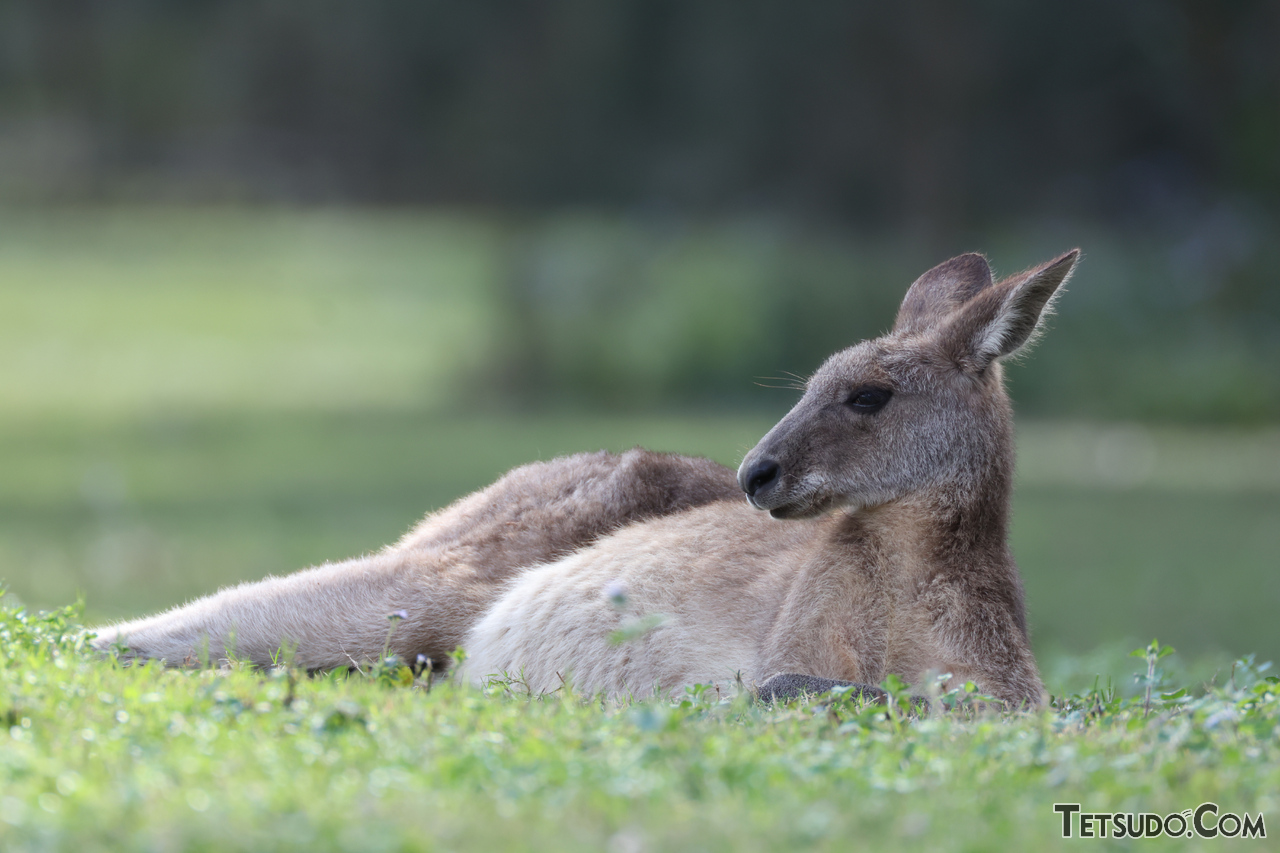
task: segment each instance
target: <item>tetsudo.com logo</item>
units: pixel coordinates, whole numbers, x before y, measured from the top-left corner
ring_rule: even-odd
[[[1094,813],[1082,813],[1080,803],[1055,803],[1053,809],[1062,816],[1062,838],[1071,838],[1076,835],[1082,838],[1116,838],[1193,837],[1210,838],[1217,837],[1266,838],[1264,816],[1261,811],[1252,819],[1248,814],[1220,813],[1215,803],[1204,803],[1195,809],[1189,809],[1163,816],[1152,813],[1131,814],[1106,812]]]

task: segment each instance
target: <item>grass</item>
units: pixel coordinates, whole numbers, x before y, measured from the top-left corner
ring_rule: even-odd
[[[362,214],[179,210],[149,209],[0,213],[0,356],[9,367],[0,383],[0,405],[11,419],[116,418],[181,410],[340,408],[443,401],[458,376],[475,366],[489,342],[491,233],[482,225],[445,217]]]
[[[1245,661],[1210,687],[1169,682],[1152,654],[1151,696],[1092,689],[1041,713],[1005,715],[959,709],[914,720],[885,707],[810,701],[775,709],[695,691],[680,700],[606,704],[565,694],[533,699],[451,686],[345,674],[310,679],[288,670],[231,669],[176,672],[149,666],[125,667],[87,655],[71,609],[40,615],[6,606],[0,609],[0,716],[6,723],[0,755],[0,843],[6,851],[213,850],[847,850],[851,845],[929,850],[1066,849],[1053,803],[1081,803],[1085,811],[1170,814],[1213,801],[1225,812],[1274,815],[1280,786],[1280,684]],[[1129,661],[1146,678],[1148,661]],[[1187,848],[1222,843],[1196,839]]]

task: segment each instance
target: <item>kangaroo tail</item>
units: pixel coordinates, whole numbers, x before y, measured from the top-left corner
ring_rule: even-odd
[[[97,629],[91,644],[103,652],[115,649],[128,658],[161,660],[172,666],[186,666],[237,658],[262,666],[287,662],[313,670],[355,666],[377,659],[391,641],[391,649],[401,654],[412,653],[430,627],[418,623],[431,616],[420,607],[421,593],[414,590],[413,574],[404,554],[383,553],[231,587],[154,616]]]

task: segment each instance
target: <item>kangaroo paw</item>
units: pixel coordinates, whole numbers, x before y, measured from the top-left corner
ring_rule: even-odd
[[[756,693],[758,699],[766,703],[791,700],[805,696],[817,696],[828,692],[837,687],[853,687],[852,693],[864,699],[879,702],[885,701],[886,693],[875,686],[853,682],[800,674],[784,673],[772,677],[759,686]]]
[[[770,678],[756,690],[756,696],[759,701],[767,703],[786,701],[806,696],[820,696],[838,687],[851,687],[849,694],[864,701],[885,704],[888,697],[884,690],[874,686],[860,683],[792,673],[783,673]],[[928,713],[929,703],[925,697],[911,696],[907,709],[912,716]]]

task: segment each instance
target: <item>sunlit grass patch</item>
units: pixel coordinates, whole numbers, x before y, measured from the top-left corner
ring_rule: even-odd
[[[492,228],[462,217],[381,214],[369,211],[302,211],[122,208],[11,213],[0,217],[0,354],[7,368],[0,384],[0,405],[9,417],[127,418],[166,412],[439,404],[454,391],[458,376],[476,368],[491,340]]]
[[[697,689],[675,699],[604,704],[570,694],[530,697],[381,678],[376,672],[307,677],[285,669],[166,670],[154,665],[124,667],[86,652],[73,609],[38,615],[6,605],[0,611],[0,739],[0,841],[7,850],[60,850],[555,849],[845,850],[853,837],[865,845],[937,850],[1054,849],[1064,846],[1053,802],[1081,802],[1086,809],[1170,813],[1211,801],[1232,812],[1275,812],[1280,771],[1280,685],[1257,665],[1238,664],[1234,678],[1204,689],[1152,674],[1150,698],[1097,689],[1066,697],[1041,714],[943,713],[914,717],[840,699],[770,707]],[[1129,668],[1147,677],[1146,657]]]

